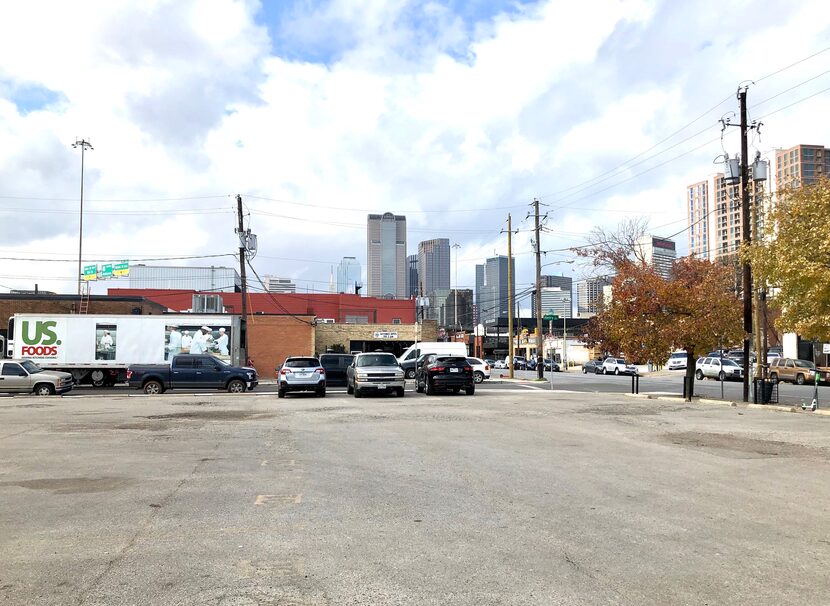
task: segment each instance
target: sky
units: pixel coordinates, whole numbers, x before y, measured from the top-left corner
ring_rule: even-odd
[[[76,293],[79,243],[81,152],[71,144],[85,138],[94,148],[84,153],[83,265],[123,260],[163,265],[237,265],[236,194],[243,196],[246,226],[259,236],[255,272],[294,279],[299,291],[328,292],[332,269],[345,256],[355,256],[366,269],[366,214],[390,212],[407,216],[409,255],[422,240],[445,237],[453,243],[452,286],[474,288],[474,267],[495,254],[507,254],[507,216],[512,216],[518,289],[531,285],[533,273],[531,202],[538,197],[544,217],[543,272],[584,278],[596,270],[568,249],[582,245],[593,227],[612,229],[624,219],[646,217],[652,234],[676,239],[679,254],[687,254],[686,186],[717,172],[716,157],[741,151],[736,127],[722,133],[719,118],[738,119],[737,87],[747,84],[750,119],[764,123],[751,140],[750,155],[803,143],[830,145],[830,5],[824,0],[649,1],[315,0],[167,0],[90,2],[20,2],[3,5],[0,33],[0,291],[38,288],[63,293]],[[93,293],[129,286],[126,278],[95,283]]]

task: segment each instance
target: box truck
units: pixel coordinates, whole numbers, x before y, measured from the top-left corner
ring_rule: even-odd
[[[182,353],[209,354],[239,366],[239,316],[223,314],[217,315],[178,314],[146,315],[54,314],[15,314],[9,321],[5,357],[31,360],[44,369],[60,370],[71,373],[76,384],[90,383],[96,386],[105,386],[126,380],[126,369],[132,364],[167,364],[174,356]]]

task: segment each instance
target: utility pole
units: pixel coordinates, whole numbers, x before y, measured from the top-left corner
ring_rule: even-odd
[[[536,197],[533,201],[535,220],[535,254],[536,268],[535,285],[536,295],[535,299],[536,331],[536,363],[537,379],[544,379],[543,337],[542,333],[543,327],[541,293],[541,260],[539,200]]]
[[[510,379],[514,379],[514,353],[513,330],[513,305],[512,272],[512,224],[511,215],[508,214],[507,246],[508,248],[507,272],[508,286],[508,354],[509,363],[508,367],[509,373],[508,375]]]
[[[454,300],[455,316],[455,322],[456,330],[460,330],[460,326],[458,322],[458,250],[460,246],[457,242],[451,247],[456,249],[455,262],[455,287],[454,292],[455,296]]]
[[[246,272],[246,258],[248,245],[246,232],[243,223],[243,208],[241,195],[237,194],[238,227],[237,233],[239,237],[239,254],[241,286],[241,297],[242,301],[241,306],[239,351],[240,361],[240,365],[246,366],[248,361],[247,352],[247,295]]]
[[[82,251],[83,229],[83,213],[84,191],[84,157],[86,149],[92,150],[94,149],[88,140],[76,138],[76,142],[71,147],[76,148],[81,147],[81,169],[80,192],[80,210],[79,233],[78,277],[78,296],[81,296],[83,272],[82,265]]]
[[[751,242],[751,216],[749,202],[749,183],[747,125],[747,107],[746,103],[747,87],[739,88],[740,116],[741,157],[742,241],[742,245],[748,248]],[[752,327],[752,283],[751,268],[748,260],[743,260],[742,265],[743,326],[745,334],[743,346],[743,401],[749,401],[749,388],[750,348]]]

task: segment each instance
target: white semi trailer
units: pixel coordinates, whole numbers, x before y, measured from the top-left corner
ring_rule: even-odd
[[[174,314],[152,315],[50,314],[15,314],[9,321],[5,354],[7,358],[30,359],[43,368],[71,372],[76,383],[90,383],[96,386],[104,386],[126,381],[126,368],[132,364],[168,364],[172,356],[181,353],[210,354],[236,365],[245,364],[239,358],[239,316],[223,314],[219,315]]]

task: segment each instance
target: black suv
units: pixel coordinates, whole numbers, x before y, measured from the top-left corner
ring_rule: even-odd
[[[343,353],[327,353],[320,356],[320,364],[325,370],[327,385],[347,385],[346,369],[351,365],[355,355]]]
[[[473,395],[475,391],[473,368],[468,362],[466,357],[456,356],[443,356],[431,354],[422,359],[416,371],[416,390],[419,394],[424,392],[428,395],[432,395],[440,391],[450,390],[454,393],[459,393],[462,387],[467,395]]]

